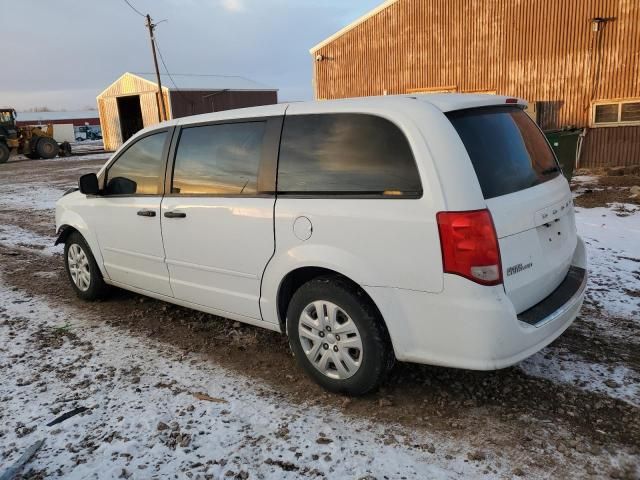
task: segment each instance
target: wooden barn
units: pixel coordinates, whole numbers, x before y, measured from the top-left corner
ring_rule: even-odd
[[[163,112],[155,74],[127,72],[97,96],[97,101],[105,150],[113,151],[139,130],[165,120],[192,115],[246,107],[273,104],[277,103],[277,90],[242,77],[234,76],[200,75],[187,75],[183,74],[161,75],[162,95],[167,118],[163,118]]]
[[[327,99],[360,96],[427,92],[482,92],[517,96],[528,100],[538,123],[545,131],[573,126],[587,129],[578,166],[593,167],[640,164],[640,0],[390,0],[311,49],[314,65],[314,87],[316,99]]]

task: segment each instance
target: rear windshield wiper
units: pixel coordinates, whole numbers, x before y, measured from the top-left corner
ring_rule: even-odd
[[[540,173],[543,175],[549,175],[556,172],[560,171],[560,169],[556,166],[545,169]]]

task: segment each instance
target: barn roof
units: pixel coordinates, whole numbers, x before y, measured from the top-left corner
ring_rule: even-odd
[[[363,23],[370,18],[376,15],[397,2],[399,0],[386,0],[386,1],[374,9],[365,14],[326,39],[316,45],[310,49],[311,55],[321,48],[332,42],[336,39]]]
[[[161,74],[160,77],[163,87],[167,87],[170,91],[178,89],[180,90],[205,91],[229,90],[238,91],[254,90],[259,91],[277,91],[277,89],[267,86],[241,76],[220,75],[180,74],[171,74],[171,78],[165,74]],[[157,82],[155,73],[132,73],[135,75],[155,84]]]

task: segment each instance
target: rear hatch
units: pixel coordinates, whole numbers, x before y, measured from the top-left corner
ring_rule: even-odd
[[[449,112],[447,115],[460,136],[470,157],[495,226],[499,241],[505,290],[518,314],[541,301],[555,290],[567,275],[577,242],[574,214],[571,192],[552,151],[542,132],[519,106],[495,106]]]

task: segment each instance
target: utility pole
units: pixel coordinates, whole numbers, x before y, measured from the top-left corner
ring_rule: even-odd
[[[154,32],[156,25],[152,23],[151,18],[149,14],[146,15],[147,24],[146,25],[149,31],[150,38],[153,57],[157,79],[159,102],[161,106],[161,112],[159,108],[158,114],[159,121],[167,120],[167,116],[166,109],[159,70],[156,52]]]

